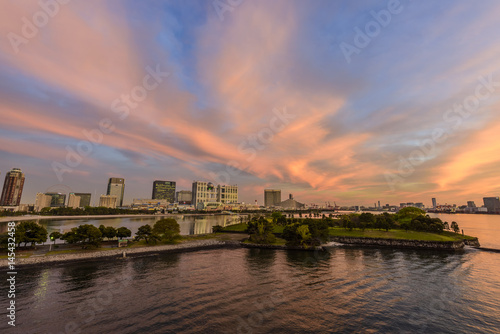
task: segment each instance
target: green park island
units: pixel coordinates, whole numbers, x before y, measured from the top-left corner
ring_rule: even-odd
[[[9,238],[15,237],[16,245],[15,252],[17,265],[29,265],[70,261],[100,259],[104,257],[119,257],[124,258],[146,253],[175,252],[230,247],[314,250],[322,250],[335,245],[335,243],[361,246],[445,250],[460,250],[465,246],[480,247],[478,238],[462,234],[456,222],[444,222],[440,219],[427,216],[425,212],[417,208],[407,207],[394,214],[385,213],[376,215],[369,213],[355,213],[333,216],[313,212],[295,217],[290,213],[274,212],[266,215],[257,214],[240,217],[240,223],[227,226],[214,226],[212,234],[180,236],[180,226],[174,218],[161,219],[153,225],[141,225],[133,238],[128,228],[98,227],[87,224],[80,225],[63,234],[55,231],[49,235],[54,244],[39,246],[47,240],[48,234],[46,229],[33,221],[24,221],[17,224],[14,232],[8,232],[0,235],[0,264],[12,260],[9,254],[13,251],[8,246]],[[55,244],[57,239],[64,240],[64,243]],[[40,248],[46,249],[40,253]]]

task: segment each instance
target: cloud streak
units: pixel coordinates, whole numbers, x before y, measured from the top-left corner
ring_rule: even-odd
[[[210,4],[205,2],[156,4],[151,7],[139,3],[106,1],[67,3],[16,55],[6,37],[0,43],[0,112],[2,137],[0,169],[6,170],[19,165],[27,174],[44,175],[26,183],[24,202],[33,202],[35,193],[58,182],[51,168],[51,161],[64,161],[68,146],[73,147],[86,138],[84,131],[97,128],[100,120],[109,118],[115,127],[79,166],[63,180],[73,189],[103,193],[108,175],[121,175],[128,181],[126,199],[149,196],[153,179],[178,180],[181,187],[189,190],[192,179],[210,179],[210,174],[226,169],[229,162],[236,162],[241,172],[230,180],[246,191],[239,197],[245,201],[262,200],[262,188],[276,186],[299,195],[304,202],[335,201],[348,204],[370,204],[379,199],[384,202],[411,201],[429,201],[430,197],[441,196],[449,202],[462,201],[500,192],[494,170],[500,168],[500,161],[494,158],[500,147],[488,139],[498,137],[497,91],[455,135],[416,170],[397,191],[389,191],[384,178],[385,171],[396,169],[398,157],[407,155],[438,126],[443,126],[443,114],[448,107],[470,95],[478,76],[491,74],[500,81],[499,63],[497,59],[499,4],[487,0],[481,7],[471,4],[449,2],[445,4],[409,3],[351,64],[346,64],[343,54],[332,46],[352,35],[352,28],[367,21],[371,10],[380,10],[369,1],[356,6],[320,1],[310,4],[297,1],[246,1],[221,21]],[[158,65],[171,74],[123,119],[111,108],[112,102],[143,82],[147,67]],[[25,18],[40,10],[38,1],[2,2],[0,33],[19,32]],[[294,118],[250,159],[248,153],[242,152],[242,145],[269,125],[274,110],[285,108]]]

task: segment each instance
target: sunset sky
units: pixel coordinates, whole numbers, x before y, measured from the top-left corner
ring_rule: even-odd
[[[176,180],[178,190],[190,190],[193,179],[238,185],[240,201],[263,203],[263,188],[281,188],[283,200],[291,192],[299,202],[323,204],[328,201],[343,205],[397,204],[412,201],[430,205],[432,196],[440,202],[463,204],[470,199],[481,205],[483,196],[500,196],[500,3],[496,1],[292,1],[288,0],[126,1],[50,1],[5,1],[0,2],[0,182],[11,167],[21,168],[26,175],[22,203],[34,203],[36,193],[48,191],[106,193],[107,178],[114,176],[126,178],[125,204],[136,198],[150,198],[153,180]]]

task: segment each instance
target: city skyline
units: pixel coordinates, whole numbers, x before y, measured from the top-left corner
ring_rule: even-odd
[[[59,7],[59,11],[27,38],[24,17],[31,23],[34,14],[45,11],[37,2],[8,2],[0,15],[4,39],[0,43],[0,117],[0,163],[1,179],[16,165],[26,174],[22,203],[34,203],[37,192],[91,193],[94,203],[106,190],[105,181],[112,177],[125,178],[127,185],[123,202],[150,197],[152,180],[175,180],[178,189],[190,190],[193,179],[218,184],[238,184],[240,202],[263,201],[263,189],[276,188],[305,204],[331,202],[370,206],[374,203],[429,202],[435,196],[439,203],[482,203],[482,198],[500,195],[500,166],[498,134],[500,130],[498,52],[500,3],[485,0],[480,7],[471,3],[428,3],[401,1],[399,6],[389,8],[387,3],[360,2],[359,6],[320,1],[314,7],[298,1],[264,3],[245,1],[230,11],[216,12],[211,1],[185,3],[98,3],[73,2]],[[366,32],[367,24],[380,30]]]
[[[110,196],[110,188],[112,185],[117,186],[123,185],[117,190],[111,190],[111,193],[117,197],[117,204],[123,204],[118,206],[126,206],[133,203],[124,201],[125,195],[125,179],[117,177],[108,178],[107,195],[101,194],[101,196]],[[213,197],[206,201],[217,201],[225,203],[223,199],[219,198],[221,189],[234,188],[238,189],[238,185],[231,185],[213,184],[210,182],[197,180],[199,181],[192,181],[192,190],[196,188],[198,183],[207,184],[212,184],[213,192]],[[433,196],[430,206],[426,201],[420,202],[399,202],[400,205],[407,204],[414,204],[417,206],[422,205],[427,208],[435,208],[437,204],[439,206],[453,205],[470,207],[476,200],[468,200],[466,204],[462,203],[448,202],[439,202]],[[81,207],[89,203],[92,207],[91,197],[92,193],[80,193],[71,191],[67,193],[63,192],[55,192],[37,192],[34,203],[22,202],[19,204],[36,204],[38,195],[51,194],[55,194],[59,193],[65,196],[75,195],[83,198],[84,203]],[[266,207],[274,205],[279,200],[274,200],[274,195],[270,195],[273,199],[268,198],[274,204],[266,205],[268,193],[278,193],[280,198],[282,189],[262,189],[262,199],[256,199],[257,203]],[[153,183],[153,194],[150,196],[152,200],[160,198],[155,198],[155,188],[158,192],[157,184],[162,184],[175,185],[176,181],[165,181],[155,180]],[[342,206],[355,206],[360,205],[366,207],[371,207],[370,203],[362,203],[356,202],[354,203],[338,203]],[[381,199],[372,207],[380,209],[383,206],[398,206],[397,203],[391,203],[383,201],[386,204],[381,205]],[[307,205],[312,204],[320,206],[330,206],[328,199],[324,199],[321,203],[304,203]],[[484,208],[486,205],[485,199],[494,199],[498,202],[498,196],[483,196],[480,203],[485,203]],[[180,192],[193,192],[188,190],[180,190],[174,193],[175,201],[169,201],[170,203],[177,202],[177,194]],[[23,186],[24,184],[24,175],[19,168],[12,168],[11,172],[22,173],[23,177]],[[239,201],[230,200],[231,203],[237,203]],[[253,202],[240,201],[248,204]],[[139,197],[131,195],[134,199]],[[234,199],[238,199],[238,193]],[[98,203],[99,199],[93,199]],[[290,198],[293,195],[289,193]],[[162,191],[166,190],[162,188]]]

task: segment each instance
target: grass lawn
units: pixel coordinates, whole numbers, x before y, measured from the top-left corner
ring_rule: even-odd
[[[246,223],[238,223],[240,224],[236,224],[224,227],[224,232],[245,232],[248,226]]]
[[[284,245],[286,244],[286,240],[281,238],[276,238],[276,241],[273,243],[267,244],[270,245]],[[255,244],[255,243],[248,241],[250,240],[246,240],[242,242],[244,243],[251,244]]]
[[[201,240],[212,239],[216,238],[216,234],[211,233],[211,234],[193,235],[189,235],[183,236],[179,239],[182,243],[182,241]]]
[[[388,231],[382,230],[367,229],[364,231],[356,229],[350,231],[343,228],[334,227],[330,227],[329,232],[330,236],[349,237],[383,238],[392,239],[421,240],[419,241],[455,241],[465,239],[471,239],[474,237],[464,236],[450,232],[443,232],[440,234],[425,232],[409,231],[392,229]]]
[[[59,250],[51,251],[46,253],[45,255],[47,256],[51,255],[68,254],[87,253],[91,252],[102,251],[106,251],[116,249],[118,248],[92,248],[88,249],[74,248],[76,249]]]
[[[16,252],[15,258],[26,258],[30,257],[33,253],[34,252],[20,252],[18,253]],[[9,258],[6,252],[4,256],[4,254],[3,251],[1,256],[0,254],[0,259],[7,259]]]
[[[245,232],[248,226],[246,223],[241,223],[239,224],[231,225],[224,228],[224,232]],[[284,228],[283,226],[277,226],[277,224],[274,228],[273,232],[276,233],[282,233]]]

